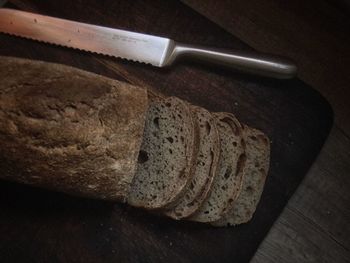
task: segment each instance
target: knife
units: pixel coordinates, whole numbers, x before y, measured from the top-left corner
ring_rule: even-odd
[[[179,43],[171,39],[162,37],[139,33],[105,27],[78,22],[31,13],[12,9],[0,8],[0,32],[6,33],[12,35],[62,46],[120,58],[148,64],[158,67],[164,67],[172,65],[174,62],[181,58],[191,59],[225,67],[231,69],[273,78],[286,79],[295,77],[297,69],[294,63],[285,58],[258,53],[226,50]]]

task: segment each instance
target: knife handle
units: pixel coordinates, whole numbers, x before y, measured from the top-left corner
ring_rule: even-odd
[[[296,76],[297,68],[295,64],[290,60],[282,57],[271,55],[267,55],[259,53],[242,51],[231,51],[185,44],[178,43],[174,43],[172,51],[167,62],[168,65],[181,58],[193,59],[220,66],[262,76],[271,77],[281,79],[289,79]]]

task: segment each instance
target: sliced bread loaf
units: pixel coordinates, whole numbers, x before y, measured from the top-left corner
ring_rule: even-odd
[[[220,139],[220,159],[218,167],[218,173],[213,182],[211,188],[211,190],[207,198],[195,214],[188,219],[192,221],[203,222],[213,222],[222,217],[226,210],[235,200],[240,190],[242,177],[242,169],[245,163],[245,148],[242,133],[242,126],[232,114],[226,113],[213,113],[217,120],[216,123],[219,133]]]
[[[194,175],[189,187],[181,201],[173,208],[165,212],[166,215],[175,219],[180,219],[192,215],[200,206],[207,196],[217,170],[220,152],[219,150],[220,144],[219,137],[214,118],[208,111],[200,107],[192,106],[192,110],[196,122],[198,122],[199,130],[199,148],[198,155],[194,170]]]
[[[246,164],[243,170],[243,174],[242,189],[238,197],[230,211],[222,218],[217,221],[212,223],[213,225],[218,226],[235,225],[247,222],[251,219],[255,211],[263,190],[269,167],[270,151],[270,145],[268,137],[260,131],[244,125],[243,135],[246,145],[246,155],[247,159]]]
[[[164,208],[178,201],[183,195],[188,185],[192,178],[192,174],[191,170],[196,156],[195,129],[191,112],[189,106],[183,101],[174,97],[164,99],[153,97],[148,110],[143,139],[139,155],[137,169],[128,198],[128,203],[131,205],[148,209],[155,209]]]

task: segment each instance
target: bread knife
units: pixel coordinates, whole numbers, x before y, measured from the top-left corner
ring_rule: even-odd
[[[296,65],[288,59],[272,55],[267,55],[258,53],[228,50],[219,49],[179,43],[173,40],[168,38],[133,32],[73,21],[41,15],[12,9],[0,8],[0,32],[6,33],[12,35],[62,46],[86,51],[120,58],[143,63],[150,64],[157,67],[166,67],[171,65],[180,58],[184,58],[208,63],[248,73],[269,77],[283,79],[287,79],[295,77],[297,69]]]

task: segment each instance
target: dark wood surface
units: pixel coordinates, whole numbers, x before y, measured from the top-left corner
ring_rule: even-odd
[[[348,102],[350,98],[349,79],[350,55],[350,0],[311,0],[307,1],[291,0],[287,1],[271,0],[260,1],[256,0],[246,1],[232,0],[228,1],[196,0],[182,0],[187,4],[227,31],[236,36],[256,49],[267,52],[286,54],[299,63],[299,77],[304,81],[323,94],[331,104],[335,114],[335,124],[327,141],[318,158],[276,223],[258,250],[252,262],[350,262],[350,215],[349,211],[350,195],[350,123],[349,119],[350,109]]]
[[[337,113],[335,118],[342,129],[350,130],[348,99],[350,95],[349,85],[350,81],[349,67],[350,63],[350,9],[345,8],[339,9],[340,2],[346,2],[349,7],[349,1],[334,0],[330,1],[320,0],[291,0],[287,1],[271,0],[262,1],[258,0],[243,1],[237,0],[181,0],[203,15],[256,49],[264,52],[280,54],[284,54],[294,59],[298,65],[298,74],[299,78],[316,88],[331,102],[334,109]]]
[[[313,162],[330,130],[332,119],[332,112],[326,101],[312,88],[298,80],[281,81],[258,78],[188,63],[181,63],[170,69],[161,70],[146,66],[15,38],[1,34],[0,39],[0,54],[38,59],[71,65],[121,80],[149,87],[170,95],[175,95],[213,111],[227,111],[235,113],[240,120],[267,133],[272,140],[272,159],[270,173],[262,199],[254,219],[248,224],[233,228],[217,229],[200,224],[173,221],[122,205],[75,198],[6,182],[0,182],[0,259],[5,262],[116,262],[190,262],[194,261],[209,262],[248,262]],[[14,1],[20,7],[29,11],[113,27],[167,36],[183,42],[204,44],[229,48],[250,49],[247,45],[177,1],[122,1],[99,4],[95,1],[56,2],[28,1]]]

